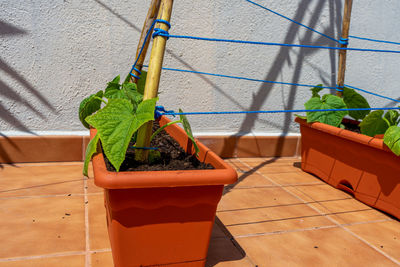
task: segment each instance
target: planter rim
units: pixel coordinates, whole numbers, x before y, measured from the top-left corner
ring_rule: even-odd
[[[378,136],[372,137],[362,134],[343,129],[319,122],[315,122],[309,123],[304,119],[296,117],[294,121],[300,124],[300,125],[319,130],[324,132],[335,136],[339,136],[345,139],[363,144],[378,149],[393,153],[383,142],[383,139]]]
[[[231,184],[237,182],[237,174],[235,170],[225,162],[217,155],[200,142],[196,140],[200,149],[200,153],[204,153],[209,161],[217,164],[212,164],[215,169],[201,170],[185,170],[163,171],[142,171],[120,172],[111,172],[106,169],[103,153],[96,153],[92,159],[95,183],[97,186],[108,189],[148,188],[163,187],[194,186],[214,185]],[[181,134],[186,135],[185,131],[174,123],[166,128],[173,128]],[[96,129],[90,129],[92,139],[96,133]],[[162,115],[161,121],[169,122],[170,120]]]

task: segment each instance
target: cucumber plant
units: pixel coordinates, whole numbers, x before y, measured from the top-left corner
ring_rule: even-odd
[[[325,111],[307,112],[305,116],[295,115],[301,118],[307,119],[307,122],[320,122],[337,127],[344,128],[342,121],[345,116],[348,115],[357,121],[362,120],[359,124],[361,133],[373,137],[380,134],[384,134],[384,142],[398,157],[400,154],[400,127],[396,126],[400,123],[400,113],[396,110],[389,110],[385,114],[383,110],[379,110],[370,112],[369,110],[353,110],[349,111],[343,110],[338,110],[334,111]],[[343,98],[330,94],[326,94],[321,97],[318,93],[323,89],[321,83],[315,87],[311,89],[312,96],[304,105],[307,110],[332,109],[365,108],[370,108],[370,106],[366,99],[354,90],[346,87],[343,88]]]
[[[97,135],[88,143],[83,170],[83,174],[87,176],[88,172],[88,165],[92,157],[97,151],[98,142],[101,141],[103,151],[116,170],[118,172],[123,161],[130,142],[135,142],[137,130],[146,122],[154,120],[155,109],[158,98],[143,100],[143,95],[146,76],[147,72],[143,71],[138,83],[131,83],[129,75],[121,85],[120,82],[120,76],[115,77],[112,81],[108,83],[104,91],[101,90],[96,93],[89,96],[82,101],[79,108],[79,119],[86,128],[94,127],[97,131]],[[198,152],[198,147],[195,141],[188,121],[186,117],[181,115],[180,120],[171,122],[153,134],[152,138],[163,129],[167,126],[176,123],[181,123],[186,132],[194,144],[196,155]]]

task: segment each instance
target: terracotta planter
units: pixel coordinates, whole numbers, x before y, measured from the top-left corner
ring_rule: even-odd
[[[306,120],[295,118],[300,125],[302,148],[302,162],[301,167],[305,171],[316,175],[326,182],[335,187],[353,194],[356,198],[365,203],[376,208],[391,214],[400,219],[400,158],[391,152],[380,137],[374,138],[321,123],[307,123]]]
[[[210,170],[165,171],[141,172],[121,172],[117,173],[107,171],[102,153],[95,155],[93,161],[95,185],[104,188],[109,238],[111,243],[113,257],[115,266],[147,266],[152,265],[193,266],[204,266],[218,202],[222,195],[223,185],[237,182],[237,173],[215,154],[199,142],[200,149],[199,160],[213,165],[216,169]],[[175,124],[165,129],[188,153],[194,151],[190,140],[182,129]],[[160,121],[160,125],[164,125],[170,121],[163,116]],[[95,130],[91,130],[91,137],[95,135]]]

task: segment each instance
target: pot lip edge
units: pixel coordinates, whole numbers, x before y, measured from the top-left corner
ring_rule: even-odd
[[[142,182],[136,187],[134,181],[129,181],[130,186],[126,188],[126,182],[121,181],[122,185],[117,185],[119,184],[118,180],[126,180],[131,176],[136,176],[135,179],[130,178],[128,180],[136,180],[145,179],[144,176],[155,175],[158,177],[165,177],[165,180],[170,180],[175,176],[179,176],[183,180],[189,180],[186,184],[181,181],[177,186],[189,186],[212,185],[232,184],[236,182],[238,178],[236,171],[220,157],[199,141],[197,140],[201,145],[200,147],[203,147],[209,149],[204,152],[210,156],[213,162],[218,162],[223,168],[208,169],[192,170],[177,170],[155,171],[137,171],[115,172],[111,172],[106,169],[103,152],[95,154],[92,159],[92,163],[95,179],[95,184],[106,189],[131,188],[166,187],[166,186],[174,186],[172,182],[165,181],[159,186],[153,184]],[[184,130],[178,125],[174,124],[168,127],[179,128],[180,132]],[[211,178],[209,180],[203,178],[205,174]],[[204,179],[197,179],[198,181],[194,178],[190,181],[193,176]],[[169,119],[163,116],[167,121]],[[93,128],[91,132],[96,131]]]
[[[313,122],[309,123],[304,119],[296,117],[294,121],[298,123],[302,126],[308,127],[317,130],[322,131],[325,133],[335,136],[337,136],[350,141],[355,142],[375,148],[381,150],[393,153],[383,142],[383,138],[371,137],[367,136],[363,134],[350,131],[345,129],[341,129],[324,123],[318,122]],[[365,139],[365,137],[369,138],[369,142],[364,142],[360,139]],[[355,137],[350,139],[349,135]]]

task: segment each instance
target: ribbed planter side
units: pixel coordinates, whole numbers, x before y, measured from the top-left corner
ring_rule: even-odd
[[[380,138],[374,138],[321,123],[308,123],[304,119],[296,118],[296,122],[300,123],[301,139],[301,148],[302,162],[301,166],[304,171],[314,174],[326,182],[335,187],[346,191],[352,194],[362,202],[400,218],[400,158],[391,152]]]

